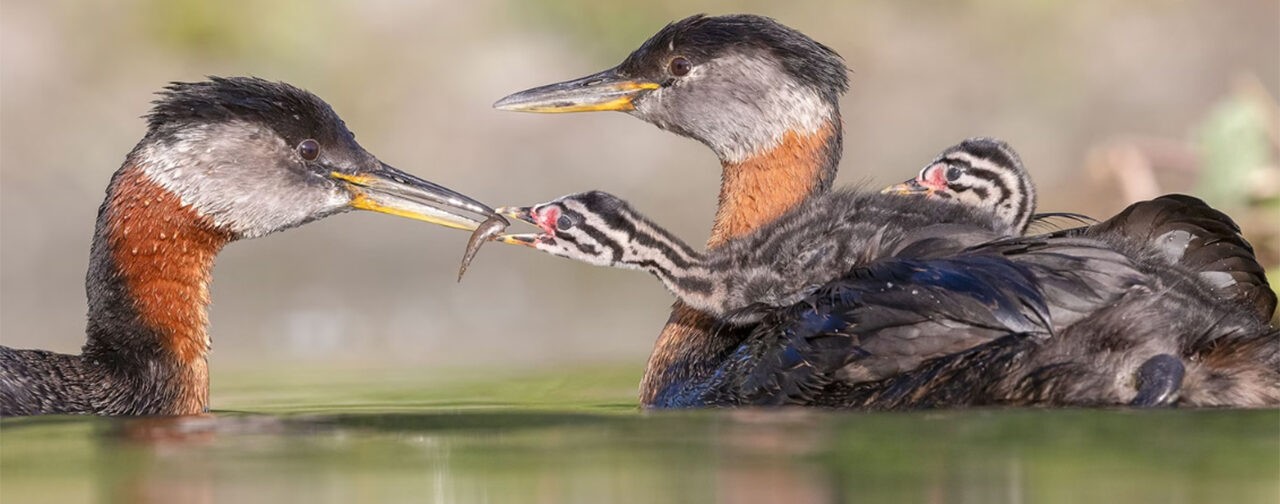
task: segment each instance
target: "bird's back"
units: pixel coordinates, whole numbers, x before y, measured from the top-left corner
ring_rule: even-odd
[[[90,382],[89,373],[79,356],[61,354],[49,351],[16,349],[0,346],[0,416],[12,416],[57,413],[71,413],[91,411],[91,394],[86,393],[85,384]]]
[[[847,189],[835,191],[809,199],[777,220],[742,238],[733,240],[709,252],[707,258],[708,270],[726,277],[730,295],[738,298],[728,304],[739,306],[753,305],[777,307],[790,305],[827,283],[842,277],[855,268],[884,257],[933,257],[955,252],[999,237],[995,231],[1001,224],[995,216],[966,205],[944,200],[897,196]]]
[[[1132,204],[1115,216],[1099,224],[1071,231],[1102,240],[1132,257],[1146,270],[1154,274],[1172,265],[1193,274],[1204,287],[1210,301],[1226,305],[1248,306],[1264,321],[1272,319],[1277,303],[1277,296],[1267,280],[1265,270],[1258,262],[1251,244],[1244,238],[1238,225],[1227,215],[1211,207],[1201,200],[1187,195],[1174,194]]]
[[[1170,197],[1144,202],[1101,225],[1048,235],[998,240],[955,253],[901,255],[877,261],[837,280],[789,308],[777,311],[752,331],[709,380],[687,388],[698,395],[671,396],[695,404],[800,404],[880,409],[1011,404],[1099,405],[1124,403],[1134,399],[1133,376],[1151,357],[1166,356],[1187,366],[1180,399],[1188,404],[1257,406],[1280,403],[1280,332],[1266,324],[1270,297],[1253,294],[1266,278],[1246,273],[1219,293],[1206,286],[1204,272],[1252,272],[1252,253],[1230,219],[1191,197]],[[1163,249],[1182,233],[1193,235],[1173,254]]]

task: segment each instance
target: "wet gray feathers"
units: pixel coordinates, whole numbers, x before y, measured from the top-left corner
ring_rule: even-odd
[[[172,406],[182,394],[180,383],[181,368],[162,357],[145,362],[131,361],[141,356],[109,355],[101,358],[86,351],[86,355],[70,355],[41,350],[23,350],[0,346],[0,416],[51,414],[141,415],[148,414],[172,414]]]
[[[67,355],[43,350],[20,350],[0,346],[0,416],[11,416],[56,413],[94,412],[92,398],[103,395],[99,389],[104,386],[99,370],[86,366],[80,356]]]

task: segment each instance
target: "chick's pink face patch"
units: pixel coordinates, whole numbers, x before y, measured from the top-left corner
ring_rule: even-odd
[[[532,211],[535,224],[543,230],[546,235],[551,236],[555,236],[556,232],[556,223],[561,213],[559,208],[554,205],[549,205],[544,207],[535,207]]]
[[[938,163],[923,169],[918,179],[921,185],[937,190],[942,190],[947,188],[947,182],[946,175],[947,165],[943,163]]]

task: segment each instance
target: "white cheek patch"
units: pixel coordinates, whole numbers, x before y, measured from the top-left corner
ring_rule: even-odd
[[[760,93],[749,97],[750,107],[744,107],[740,117],[744,122],[741,126],[741,131],[746,132],[746,138],[737,138],[731,133],[717,139],[718,147],[726,161],[738,163],[777,147],[788,133],[812,135],[828,125],[835,114],[833,106],[825,101],[816,91],[793,80],[771,59],[738,54],[712,61],[709,66],[735,71],[741,75],[739,82],[748,82],[752,76],[773,75],[778,77]]]
[[[281,169],[278,161],[292,155],[291,149],[271,130],[251,123],[233,122],[194,126],[178,132],[170,143],[151,145],[140,154],[137,163],[148,178],[177,196],[183,205],[212,220],[215,226],[232,232],[243,238],[253,238],[303,223],[310,219],[340,210],[349,203],[350,196],[335,185],[331,187],[307,183],[300,174]]]
[[[714,150],[723,162],[740,163],[778,147],[788,134],[811,135],[830,125],[839,112],[815,90],[789,77],[776,61],[764,54],[731,54],[697,65],[671,87],[655,90],[637,104],[637,115],[664,129],[674,129],[674,123],[680,124],[684,134],[695,136]]]

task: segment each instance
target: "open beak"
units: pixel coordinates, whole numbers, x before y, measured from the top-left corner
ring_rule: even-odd
[[[616,67],[601,72],[576,79],[534,88],[512,94],[497,101],[492,107],[500,110],[541,113],[558,113],[604,111],[627,111],[634,110],[634,100],[643,94],[661,87],[659,83],[643,80],[629,79],[621,76]]]
[[[508,244],[534,247],[540,238],[545,238],[547,235],[543,233],[527,233],[523,234],[498,234],[493,240]],[[500,207],[494,211],[499,215],[516,220],[522,221],[540,227],[533,216],[532,207]]]
[[[915,194],[932,195],[936,189],[921,184],[917,177],[904,182],[882,189],[881,193],[886,194],[908,195]]]
[[[525,222],[537,226],[537,222],[533,219],[532,207],[499,207],[494,212],[505,217]]]
[[[329,177],[345,182],[353,197],[350,206],[357,209],[372,211],[405,217],[456,229],[475,230],[482,222],[464,214],[468,213],[489,216],[494,214],[494,210],[488,206],[462,194],[404,172],[384,163],[379,163],[378,168],[350,173],[332,171]]]

